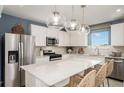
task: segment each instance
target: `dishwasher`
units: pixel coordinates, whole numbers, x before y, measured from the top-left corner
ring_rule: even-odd
[[[112,59],[116,60],[114,62],[114,64],[113,71],[111,75],[109,77],[120,81],[124,81],[124,59],[118,59],[110,58],[106,58],[107,60],[108,61]]]

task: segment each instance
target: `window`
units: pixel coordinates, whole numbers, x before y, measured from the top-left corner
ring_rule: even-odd
[[[110,28],[106,28],[102,29],[92,30],[89,35],[89,42],[88,40],[89,45],[94,46],[99,46],[110,45],[111,41],[110,43],[111,39],[110,41]]]

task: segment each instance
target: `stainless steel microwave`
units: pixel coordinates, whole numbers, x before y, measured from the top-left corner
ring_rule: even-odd
[[[46,38],[46,45],[49,46],[57,46],[59,44],[59,40],[57,38],[47,37]]]

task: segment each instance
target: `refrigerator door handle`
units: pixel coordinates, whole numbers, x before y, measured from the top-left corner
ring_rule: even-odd
[[[18,58],[19,60],[18,67],[19,65],[18,69],[20,72],[21,60],[21,46],[20,48],[21,43],[19,41],[18,46],[18,53],[19,51]]]
[[[24,65],[24,61],[23,63],[24,59],[23,61],[24,57],[24,51],[23,42],[21,42],[21,65]]]

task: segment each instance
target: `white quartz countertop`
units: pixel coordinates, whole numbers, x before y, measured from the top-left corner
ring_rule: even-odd
[[[122,57],[116,57],[108,56],[104,56],[107,58],[119,59],[120,59],[124,60],[124,59],[123,55]]]
[[[104,62],[104,57],[96,58],[91,57],[75,56],[69,56],[71,57],[61,60],[57,61],[53,61],[46,63],[33,64],[25,66],[22,66],[21,68],[33,75],[40,80],[46,84],[46,85],[51,86],[74,75],[83,71],[88,68],[93,66],[102,62]]]

